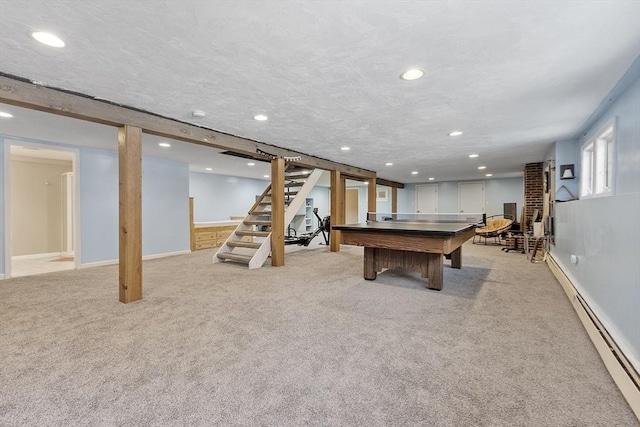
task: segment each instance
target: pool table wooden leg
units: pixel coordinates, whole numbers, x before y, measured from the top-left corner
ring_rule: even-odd
[[[375,257],[375,248],[369,247],[364,247],[364,270],[363,275],[364,279],[369,280],[375,280],[377,276]]]
[[[437,254],[427,253],[427,274],[428,282],[427,287],[430,289],[441,290],[443,286],[443,258],[442,254]]]
[[[460,246],[452,252],[451,253],[451,266],[452,268],[461,269],[462,263],[462,257],[461,250],[462,252],[462,247]]]

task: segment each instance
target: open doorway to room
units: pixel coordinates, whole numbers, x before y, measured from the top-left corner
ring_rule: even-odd
[[[5,226],[6,245],[6,277],[19,277],[77,268],[79,263],[76,256],[77,235],[77,196],[76,175],[77,151],[60,149],[47,145],[26,142],[12,141],[9,146],[8,161],[5,162],[7,183],[5,187],[7,206],[7,220]]]

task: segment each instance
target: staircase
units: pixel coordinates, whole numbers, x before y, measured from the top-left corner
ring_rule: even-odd
[[[260,268],[269,256],[271,251],[271,184],[269,184],[242,222],[219,249],[212,259],[214,263],[229,261],[247,264],[249,269]],[[291,222],[296,214],[304,204],[307,197],[322,174],[322,170],[317,169],[308,175],[297,173],[285,173],[285,218],[284,225],[285,229]]]

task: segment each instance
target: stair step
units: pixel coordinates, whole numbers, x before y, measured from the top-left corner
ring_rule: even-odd
[[[252,256],[247,255],[243,255],[231,253],[221,253],[217,254],[218,259],[219,258],[225,260],[233,261],[243,263],[248,265],[252,258]]]
[[[265,205],[270,205],[272,204],[271,201],[262,201],[258,203],[258,205],[267,206]],[[294,199],[285,199],[284,202],[285,205],[289,205],[293,200]]]
[[[261,247],[262,243],[247,242],[237,241],[229,241],[228,243],[227,241],[227,246],[232,247],[237,247],[254,249],[258,249]]]
[[[238,236],[242,236],[242,237],[246,236],[263,237],[267,237],[271,233],[268,231],[261,231],[243,230],[239,230],[234,233]]]
[[[285,196],[289,195],[289,196],[298,194],[298,191],[285,191],[284,194]],[[271,193],[268,193],[265,195],[271,197]]]
[[[291,175],[285,176],[285,180],[289,181],[290,180],[304,180],[308,179],[309,175],[302,174],[299,174],[295,175]]]
[[[262,210],[255,210],[251,212],[249,212],[249,215],[271,215],[272,211]]]
[[[246,220],[246,218],[243,222],[243,224],[248,225],[258,225],[271,226],[271,221],[269,220]]]

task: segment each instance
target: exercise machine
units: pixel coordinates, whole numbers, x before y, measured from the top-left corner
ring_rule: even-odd
[[[313,212],[318,221],[318,228],[311,233],[302,234],[298,236],[292,228],[288,228],[288,233],[285,237],[285,245],[297,244],[301,246],[308,246],[312,240],[320,234],[322,234],[326,245],[329,245],[330,231],[330,216],[326,216],[322,219],[318,214],[318,208],[314,208]],[[294,235],[291,235],[292,231]]]

